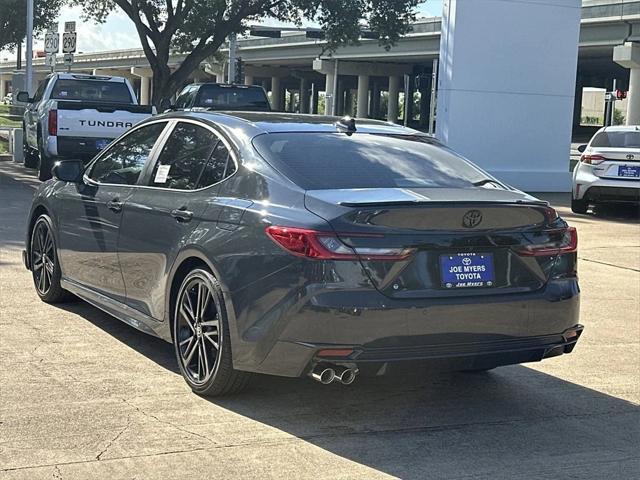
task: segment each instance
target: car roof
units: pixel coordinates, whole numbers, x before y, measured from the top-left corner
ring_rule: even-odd
[[[640,131],[640,125],[626,125],[622,126],[610,126],[604,127],[601,131],[607,132],[622,131]]]
[[[323,132],[334,133],[338,130],[335,123],[345,117],[277,112],[227,111],[216,111],[198,110],[185,112],[170,112],[161,116],[167,118],[195,118],[212,123],[225,129],[232,135],[237,134],[239,130],[251,137],[266,133],[299,132]],[[407,135],[429,136],[422,132],[389,122],[377,120],[355,118],[355,125],[358,133]]]

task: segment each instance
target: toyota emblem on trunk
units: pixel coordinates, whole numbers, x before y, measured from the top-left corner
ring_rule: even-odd
[[[633,154],[627,154],[626,156],[627,160],[634,160],[634,158],[635,158]]]
[[[464,215],[462,221],[462,225],[466,228],[473,228],[480,224],[482,220],[482,213],[478,210],[468,210]]]

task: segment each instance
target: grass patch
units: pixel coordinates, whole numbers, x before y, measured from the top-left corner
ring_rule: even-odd
[[[0,104],[0,114],[8,114],[9,112],[10,105]]]
[[[11,120],[2,116],[0,116],[0,126],[13,127],[20,127],[22,122],[18,121]]]

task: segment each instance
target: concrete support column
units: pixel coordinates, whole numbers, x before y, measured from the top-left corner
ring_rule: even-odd
[[[253,85],[254,81],[254,77],[250,75],[245,75],[244,80],[244,84],[247,85]]]
[[[357,117],[363,118],[367,118],[369,114],[369,75],[358,75],[358,82],[357,105]]]
[[[309,113],[309,106],[310,108],[309,101],[310,97],[309,96],[309,82],[304,78],[300,78],[300,113]]]
[[[341,116],[345,114],[345,97],[344,80],[338,79],[338,87],[336,95],[337,95],[336,102],[336,110],[333,115]]]
[[[289,89],[289,107],[288,111],[292,113],[296,111],[296,94],[295,90],[291,89],[290,91]]]
[[[333,91],[334,87],[335,75],[332,73],[326,73],[325,100],[325,108],[324,115],[334,115],[333,108],[332,109],[334,100],[333,97],[334,92]]]
[[[5,97],[7,93],[6,90],[6,82],[7,80],[4,75],[0,75],[0,102]]]
[[[614,48],[613,61],[630,70],[629,86],[628,97],[628,106],[626,120],[627,125],[640,125],[640,44],[628,42],[623,45],[618,46]]]
[[[151,105],[151,94],[152,72],[150,68],[136,67],[131,67],[130,73],[135,76],[140,78],[140,86],[139,103],[142,105]]]
[[[140,78],[140,96],[139,103],[142,105],[149,105],[151,97],[150,93],[151,91],[151,77],[145,76]]]
[[[381,91],[380,87],[379,82],[374,80],[372,85],[370,107],[370,116],[373,118],[380,118],[380,95]]]
[[[281,85],[281,81],[280,77],[272,77],[271,82],[271,98],[272,106],[273,110],[278,111],[282,111],[283,109],[282,105],[283,101],[282,90]]]
[[[399,107],[399,93],[402,80],[402,77],[398,76],[389,76],[388,103],[387,120],[396,123],[398,119]]]

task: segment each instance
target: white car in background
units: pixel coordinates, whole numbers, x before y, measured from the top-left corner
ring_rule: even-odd
[[[574,169],[573,174],[572,200],[571,208],[574,213],[586,213],[590,204],[597,204],[614,202],[635,203],[640,203],[640,126],[614,126],[601,128],[592,138],[587,145],[581,145],[578,149],[582,154],[579,162]]]

